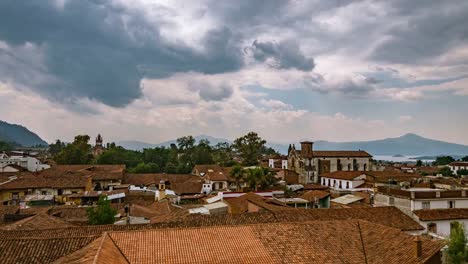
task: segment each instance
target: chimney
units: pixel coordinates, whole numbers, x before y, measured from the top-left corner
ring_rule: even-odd
[[[413,241],[414,245],[414,253],[416,258],[420,258],[422,254],[422,241],[420,237],[416,235]]]
[[[312,158],[313,156],[313,142],[308,141],[304,141],[300,143],[301,145],[301,153],[302,157],[307,158]]]

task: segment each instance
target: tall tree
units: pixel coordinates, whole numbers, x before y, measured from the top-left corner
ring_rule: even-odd
[[[449,156],[441,156],[437,157],[433,164],[433,165],[437,166],[444,165],[448,165],[450,163],[455,161],[455,159],[453,157]]]
[[[53,156],[57,155],[59,153],[65,148],[66,144],[58,139],[57,139],[55,143],[49,144],[49,153]]]
[[[125,164],[127,168],[136,167],[141,162],[142,158],[142,153],[137,151],[128,150],[120,146],[115,146],[115,144],[110,144],[108,148],[100,155],[97,157],[95,162],[98,164]]]
[[[13,148],[12,144],[9,143],[4,141],[0,141],[0,151],[7,151],[7,152],[12,150]]]
[[[205,139],[202,139],[194,149],[192,153],[192,161],[197,165],[201,165],[212,164],[214,163],[212,153],[212,148],[209,141]]]
[[[235,180],[237,191],[241,190],[240,189],[240,181],[244,179],[245,175],[245,173],[243,169],[240,165],[237,165],[233,166],[230,172],[230,176]]]
[[[462,161],[468,162],[468,156],[463,156],[465,157],[461,158],[461,162]]]
[[[466,263],[468,260],[467,241],[465,231],[463,224],[456,222],[451,222],[451,230],[449,240],[447,253],[449,260],[451,264],[457,264]]]
[[[65,147],[56,155],[55,159],[58,164],[68,164],[72,165],[83,164],[90,164],[93,158],[91,152],[91,145],[88,143],[91,138],[87,135],[77,135],[74,140],[73,143],[69,144]]]
[[[445,167],[440,168],[438,172],[438,173],[443,175],[444,176],[451,176],[453,175],[452,171],[449,167],[445,166]]]
[[[193,153],[195,146],[195,139],[191,136],[185,136],[177,139],[177,144],[180,155],[179,160],[182,163],[191,167],[194,165],[193,154]]]
[[[115,221],[115,215],[117,214],[117,210],[111,207],[111,205],[110,200],[109,200],[104,196],[100,196],[96,207],[91,207],[87,209],[88,222],[92,225],[96,225],[113,224]]]
[[[423,165],[423,164],[421,160],[417,160],[416,165],[418,167],[424,166]]]
[[[257,133],[253,132],[249,132],[248,134],[236,139],[234,142],[233,146],[239,155],[241,156],[243,165],[247,166],[258,165],[261,157],[262,151],[265,147],[266,141],[259,137]]]
[[[234,165],[233,156],[233,152],[232,148],[230,144],[226,142],[218,142],[214,147],[213,152],[213,156],[214,162],[220,165],[221,166],[230,166]]]

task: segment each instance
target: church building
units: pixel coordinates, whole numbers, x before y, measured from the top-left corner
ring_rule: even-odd
[[[95,145],[93,149],[93,156],[96,157],[102,154],[104,150],[103,143],[103,139],[101,135],[99,133],[98,136],[96,138]]]
[[[300,143],[301,145],[301,150],[296,150],[295,145],[289,146],[288,153],[288,168],[299,174],[299,183],[304,184],[315,183],[319,183],[319,177],[323,174],[336,171],[366,171],[370,170],[372,156],[365,151],[360,150],[356,151],[321,151],[313,150],[313,142],[305,141]]]

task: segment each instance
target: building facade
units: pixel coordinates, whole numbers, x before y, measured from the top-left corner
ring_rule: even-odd
[[[3,168],[9,165],[16,165],[21,167],[31,172],[35,172],[50,168],[50,165],[46,164],[43,164],[41,161],[34,157],[26,156],[9,156],[5,154],[1,154],[0,157],[0,168]]]
[[[372,156],[368,153],[362,150],[356,151],[313,151],[313,142],[305,141],[301,143],[301,149],[297,151],[294,145],[290,146],[288,150],[288,168],[296,171],[299,175],[299,183],[303,184],[316,183],[320,183],[320,176],[323,174],[338,171],[366,171],[370,170]]]
[[[458,175],[460,170],[468,170],[468,162],[453,162],[449,164],[449,167],[453,173],[453,174]]]

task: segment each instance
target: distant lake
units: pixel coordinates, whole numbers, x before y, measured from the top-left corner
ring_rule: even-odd
[[[412,158],[424,156],[425,155],[411,156],[401,156],[395,157],[391,155],[376,155],[372,157],[375,160],[382,160],[396,162],[415,162],[418,160],[414,159],[410,159]],[[422,159],[422,162],[432,162],[435,160],[433,159]]]

